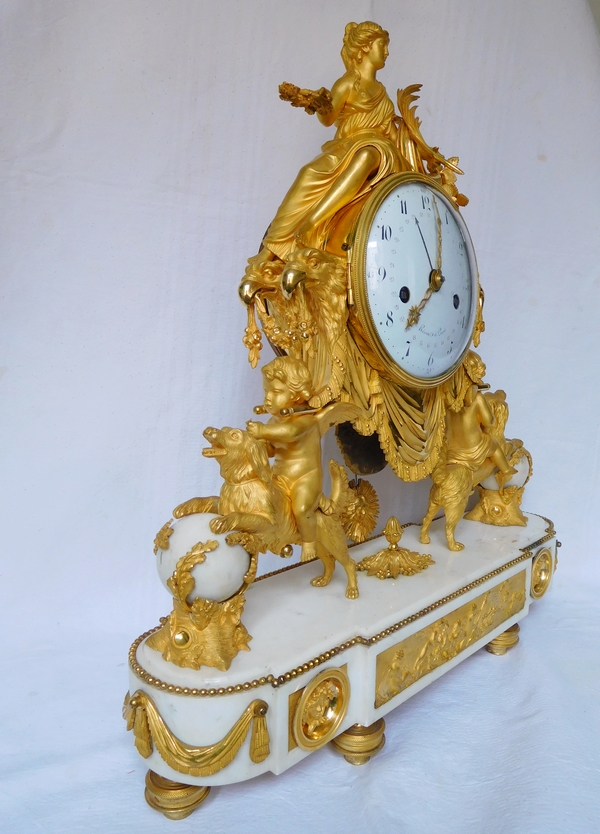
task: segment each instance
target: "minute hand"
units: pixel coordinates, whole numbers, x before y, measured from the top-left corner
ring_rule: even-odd
[[[429,262],[431,269],[429,280],[429,285],[423,298],[419,304],[410,308],[407,318],[406,329],[407,330],[419,321],[421,312],[431,297],[433,293],[439,291],[445,279],[441,272],[441,251],[442,247],[441,232],[441,221],[434,197],[434,204],[436,212],[437,232],[437,251],[436,268],[433,267],[425,241],[417,217],[415,219]]]
[[[415,222],[418,228],[419,233],[425,249],[430,266],[430,269],[433,270],[433,266],[428,250],[422,231],[419,222],[415,216]]]

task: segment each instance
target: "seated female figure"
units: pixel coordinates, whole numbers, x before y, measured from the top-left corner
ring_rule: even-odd
[[[384,66],[388,53],[389,34],[375,23],[367,21],[359,24],[350,23],[346,28],[341,55],[347,71],[333,86],[330,99],[316,93],[312,105],[320,120],[326,127],[335,124],[337,128],[335,138],[324,145],[321,154],[302,168],[279,208],[266,234],[258,262],[276,257],[286,261],[296,245],[320,248],[327,237],[328,222],[338,211],[365,194],[378,182],[389,174],[411,169],[397,147],[397,128],[394,107],[383,85],[376,78],[376,72]]]

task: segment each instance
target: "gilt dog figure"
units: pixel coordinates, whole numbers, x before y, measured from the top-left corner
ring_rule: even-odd
[[[265,441],[254,438],[246,431],[236,428],[225,427],[220,429],[209,427],[203,432],[210,445],[203,453],[218,460],[223,483],[219,496],[190,499],[177,507],[172,514],[177,518],[196,512],[216,513],[218,517],[211,520],[210,527],[216,534],[237,531],[254,536],[259,543],[261,552],[269,551],[281,555],[288,545],[301,543],[289,494],[278,484],[270,466]],[[349,554],[344,530],[339,517],[350,497],[347,475],[340,465],[331,460],[329,467],[332,483],[332,489],[326,511],[319,509],[315,512],[317,524],[317,555],[324,565],[323,573],[311,581],[314,586],[326,586],[331,581],[336,561],[344,568],[347,578],[346,596],[352,600],[358,597],[355,564]]]

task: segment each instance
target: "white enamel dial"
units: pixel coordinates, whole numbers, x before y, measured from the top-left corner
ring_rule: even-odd
[[[436,189],[417,179],[413,181],[402,181],[388,193],[378,205],[367,233],[364,267],[365,306],[371,321],[371,327],[388,356],[411,378],[431,382],[448,374],[460,360],[471,340],[477,304],[477,273],[473,249],[466,226],[449,199]]]

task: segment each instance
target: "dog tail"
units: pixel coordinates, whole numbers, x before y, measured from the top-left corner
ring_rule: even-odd
[[[219,498],[216,495],[203,498],[193,498],[186,501],[176,507],[173,511],[174,518],[178,519],[191,514],[200,513],[218,513]]]
[[[352,491],[349,486],[347,473],[344,467],[339,464],[334,460],[330,460],[329,465],[332,486],[330,498],[333,509],[333,511],[341,516],[352,499]]]

